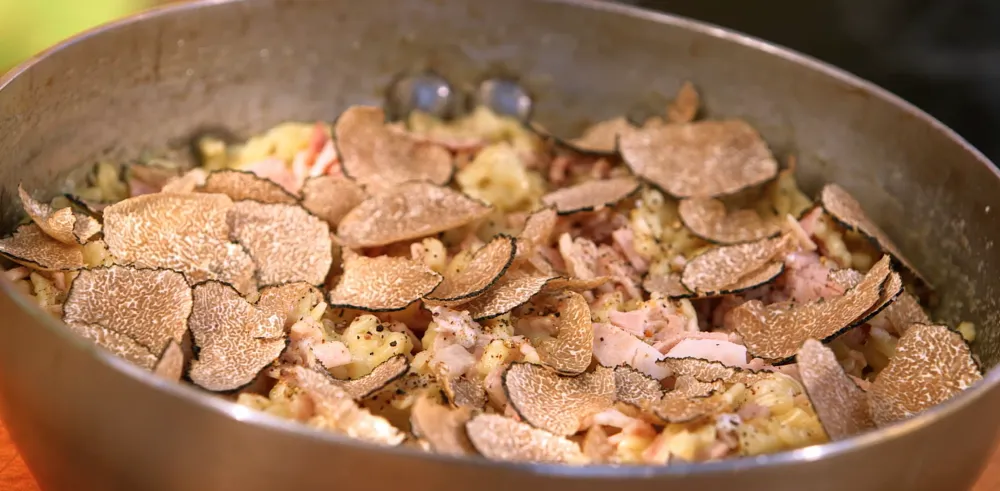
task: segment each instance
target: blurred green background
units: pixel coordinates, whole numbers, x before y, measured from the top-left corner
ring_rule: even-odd
[[[25,59],[70,36],[87,29],[166,1],[160,0],[0,0],[0,73],[6,71]]]

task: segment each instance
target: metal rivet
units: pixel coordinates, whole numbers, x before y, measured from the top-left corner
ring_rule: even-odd
[[[531,113],[533,101],[525,89],[516,81],[505,79],[490,79],[485,81],[480,85],[476,95],[477,103],[486,106],[497,113],[515,117],[522,120],[528,119]]]

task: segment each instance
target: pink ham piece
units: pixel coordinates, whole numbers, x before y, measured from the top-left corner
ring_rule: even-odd
[[[613,325],[604,323],[593,323],[594,335],[594,356],[600,364],[610,367],[627,364],[658,380],[668,376],[668,370],[664,367],[657,366],[655,362],[665,357],[664,355],[651,346],[640,339]]]
[[[664,356],[674,358],[696,358],[719,362],[725,365],[735,367],[745,367],[747,363],[747,351],[745,347],[725,340],[713,339],[682,339]]]
[[[312,351],[317,360],[326,368],[328,369],[349,364],[352,360],[349,350],[344,343],[337,341],[332,342],[324,342],[320,344],[312,346]]]
[[[611,234],[615,245],[620,252],[625,256],[638,273],[643,274],[647,272],[649,267],[649,261],[643,257],[635,250],[634,241],[634,235],[630,227],[624,227],[616,230]]]

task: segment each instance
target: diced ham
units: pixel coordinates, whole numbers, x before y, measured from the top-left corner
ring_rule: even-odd
[[[607,276],[611,278],[611,283],[619,285],[628,299],[641,299],[643,293],[640,286],[641,278],[637,271],[626,261],[624,257],[612,248],[603,244],[598,247],[597,270],[600,276]]]
[[[27,267],[21,266],[9,269],[3,273],[7,278],[9,280],[13,282],[27,278],[30,274],[30,271]]]
[[[652,331],[647,329],[647,325],[650,309],[645,308],[627,312],[615,311],[608,312],[608,320],[614,325],[637,337],[644,338],[652,337]]]
[[[629,416],[614,408],[610,408],[592,415],[588,419],[584,426],[596,425],[607,426],[622,429],[647,425],[648,423]]]
[[[338,341],[332,342],[325,342],[312,346],[312,352],[315,357],[324,367],[328,369],[349,364],[352,360],[350,352],[345,344]]]
[[[332,139],[327,141],[325,145],[316,157],[309,172],[309,176],[313,177],[321,175],[331,175],[342,176],[343,172],[342,168],[339,164],[339,156]]]
[[[658,380],[668,376],[667,368],[658,366],[654,363],[665,356],[647,343],[623,330],[610,324],[600,323],[594,323],[594,358],[604,366],[616,366],[622,364],[627,364]]]
[[[506,366],[498,366],[489,372],[484,379],[483,384],[490,402],[497,410],[504,411],[508,405],[508,400],[505,392],[503,386],[502,376],[506,369]]]
[[[278,158],[268,158],[249,165],[246,169],[260,177],[268,179],[276,183],[292,194],[297,194],[301,188],[304,181],[297,178],[295,174],[291,171],[283,160]]]
[[[456,311],[446,307],[434,306],[430,310],[437,326],[438,336],[435,340],[434,346],[435,350],[440,345],[456,343],[467,349],[471,349],[476,346],[478,337],[482,334],[481,326],[473,320],[467,311]]]
[[[476,364],[476,358],[465,348],[458,344],[452,344],[439,349],[435,348],[433,355],[434,364],[438,364],[438,367],[450,376],[459,376],[465,373]]]
[[[571,156],[567,155],[559,155],[553,159],[549,167],[548,178],[549,182],[554,185],[559,186],[566,182],[568,170],[572,162]]]
[[[558,243],[559,251],[565,263],[567,272],[571,277],[587,280],[596,278],[598,276],[595,270],[598,256],[598,250],[596,245],[592,241],[582,238],[573,239],[567,232],[560,236]]]
[[[809,302],[821,299],[828,299],[843,295],[844,291],[842,287],[829,279],[829,274],[832,269],[827,262],[822,261],[819,255],[814,252],[794,252],[785,257],[786,271],[783,277],[784,291],[792,302]]]
[[[719,362],[728,366],[741,367],[747,364],[747,351],[745,346],[732,343],[724,339],[692,339],[688,338],[680,341],[666,353],[666,357],[677,358],[697,358]]]
[[[623,227],[612,232],[612,238],[616,247],[628,260],[638,273],[642,274],[648,271],[649,267],[649,261],[643,257],[635,250],[634,243],[634,235],[630,227]]]
[[[408,337],[413,347],[413,352],[418,352],[423,350],[421,340],[405,323],[397,321],[388,321],[388,327],[391,332],[402,332]]]
[[[170,180],[163,187],[162,192],[177,193],[188,193],[192,192],[198,187],[204,185],[208,174],[203,168],[194,168],[179,177]]]

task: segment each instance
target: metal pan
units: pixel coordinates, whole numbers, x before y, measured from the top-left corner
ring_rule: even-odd
[[[1000,177],[984,157],[947,128],[891,94],[826,65],[757,40],[697,22],[596,1],[364,0],[212,0],[164,8],[97,29],[60,45],[0,79],[0,227],[9,231],[19,213],[12,193],[17,184],[52,191],[75,168],[101,158],[123,158],[178,146],[196,129],[218,125],[244,136],[284,120],[331,119],[351,103],[381,103],[385,88],[399,73],[432,69],[462,88],[473,88],[485,75],[514,75],[535,94],[537,118],[556,131],[571,132],[587,121],[627,112],[636,101],[655,101],[690,78],[700,86],[708,116],[740,116],[755,124],[779,155],[798,154],[803,185],[812,192],[824,181],[837,181],[855,194],[943,294],[937,319],[975,321],[980,337],[974,349],[989,368],[1000,360],[1000,256],[994,248],[1000,237],[992,215],[1000,212]],[[430,456],[407,450],[378,448],[270,419],[185,386],[163,382],[78,340],[0,278],[0,412],[44,490],[141,490],[404,489],[415,491],[479,489],[605,490],[620,485],[632,490],[799,490],[964,489],[976,478],[1000,425],[1000,371],[991,371],[984,382],[950,402],[895,426],[836,443],[750,459],[656,468],[579,468],[504,464]]]

